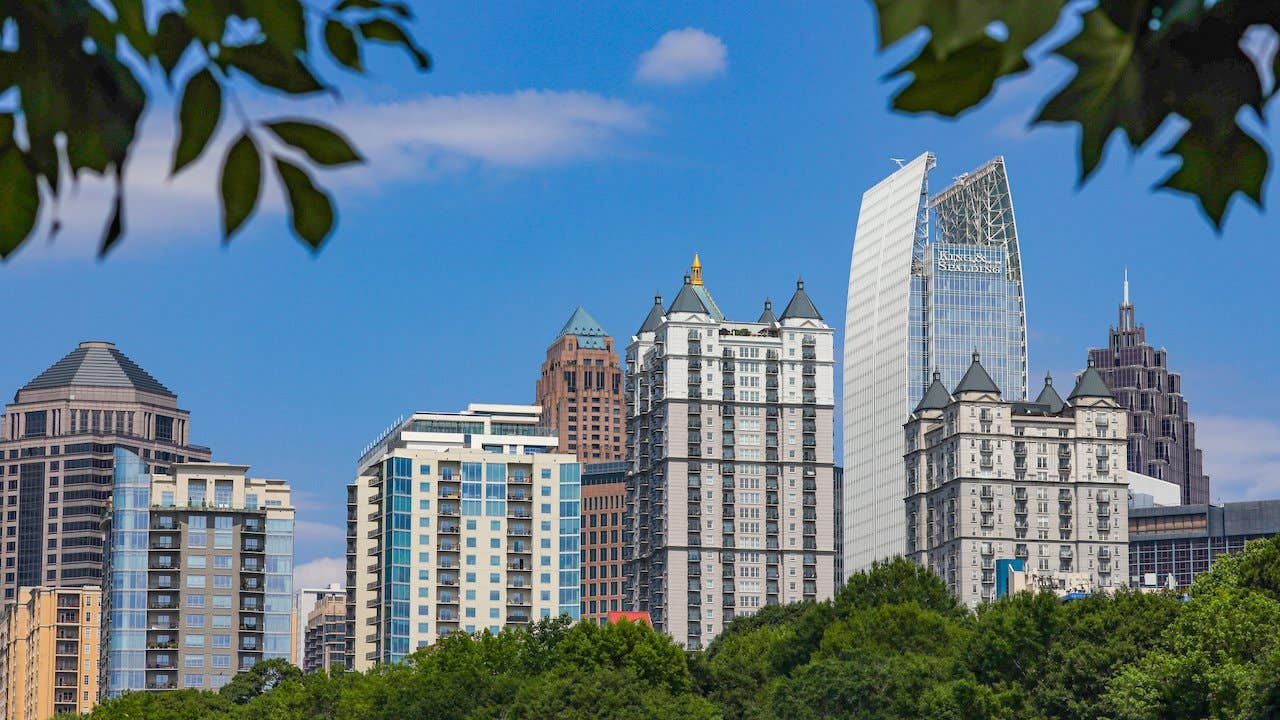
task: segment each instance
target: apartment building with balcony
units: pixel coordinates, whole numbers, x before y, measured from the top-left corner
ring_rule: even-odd
[[[1128,491],[1125,459],[1126,415],[1092,365],[1081,374],[1066,401],[1061,400],[1049,377],[1035,402],[1005,401],[975,352],[970,367],[953,391],[948,392],[938,373],[905,426],[907,558],[934,570],[957,597],[971,607],[997,598],[997,561],[1010,560],[1025,573],[1030,587],[1064,592],[1105,590],[1125,586],[1128,580]]]
[[[101,673],[104,697],[116,697],[129,691],[160,691],[178,688],[215,689],[263,659],[294,659],[292,572],[294,517],[289,486],[282,480],[248,478],[248,466],[211,463],[174,464],[167,475],[153,474],[141,457],[117,448],[115,460],[115,487],[111,509],[104,521],[107,541]]]
[[[582,472],[581,583],[581,617],[602,624],[608,621],[611,613],[625,610],[622,549],[623,519],[626,507],[626,489],[625,478],[627,467],[625,461],[584,465]]]
[[[556,453],[559,442],[554,430],[541,425],[542,410],[539,406],[471,404],[466,411],[451,413],[419,412],[393,426],[367,448],[359,460],[356,480],[348,486],[347,561],[347,642],[350,668],[361,671],[381,662],[398,662],[411,652],[449,633],[492,631],[565,614],[576,621],[580,613],[580,467],[574,455]]]
[[[0,586],[4,601],[14,601],[20,586],[98,586],[102,583],[103,539],[100,521],[111,496],[115,448],[121,447],[140,455],[156,473],[166,472],[172,463],[210,460],[210,449],[189,443],[189,412],[179,408],[177,396],[109,342],[86,341],[17,391],[0,420],[0,480],[7,513],[0,523],[4,536],[0,551],[3,564]]]
[[[302,670],[306,673],[347,669],[346,640],[346,592],[335,583],[326,591],[317,593],[314,605],[307,615],[305,628]]]
[[[0,716],[7,720],[46,720],[60,714],[84,714],[92,709],[98,698],[98,651],[101,645],[99,633],[102,613],[100,588],[91,586],[73,588],[21,587],[17,599],[6,604],[0,614]]]
[[[654,626],[691,650],[704,647],[735,617],[750,615],[767,605],[831,598],[836,588],[834,513],[833,334],[800,283],[779,317],[767,300],[757,321],[727,320],[703,282],[701,264],[696,260],[670,307],[657,300],[627,349],[628,435],[627,508],[624,521],[625,593],[629,610],[649,613]]]

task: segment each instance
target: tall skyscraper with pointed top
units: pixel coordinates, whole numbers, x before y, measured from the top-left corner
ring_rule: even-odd
[[[689,648],[705,647],[733,618],[750,615],[766,605],[831,598],[835,586],[833,414],[833,333],[800,282],[779,317],[767,300],[756,322],[727,320],[704,283],[700,258],[696,258],[676,297],[665,309],[659,296],[626,351],[627,424],[627,506],[624,539],[627,567],[625,590],[630,610],[648,612],[654,626]]]
[[[1144,326],[1136,323],[1135,308],[1130,299],[1130,288],[1126,268],[1118,324],[1110,328],[1107,347],[1090,349],[1089,359],[1129,415],[1127,458],[1129,470],[1171,482],[1181,486],[1183,504],[1203,504],[1209,502],[1209,477],[1203,472],[1203,453],[1196,445],[1194,422],[1190,420],[1188,403],[1182,393],[1181,374],[1169,371],[1167,352],[1164,348],[1156,348],[1147,342]]]
[[[536,404],[542,407],[544,425],[555,428],[560,441],[559,452],[577,455],[581,464],[622,461],[626,453],[623,446],[624,396],[622,389],[622,372],[613,339],[590,313],[578,306],[548,348],[535,389]]]
[[[923,396],[935,369],[947,386],[954,386],[969,366],[972,352],[980,352],[987,371],[1012,401],[1027,397],[1028,375],[1025,308],[1018,232],[1003,158],[998,157],[971,172],[962,174],[943,191],[930,196],[928,179],[937,162],[933,154],[925,152],[867,191],[862,198],[851,261],[844,343],[844,574],[866,569],[875,561],[904,553],[903,492],[904,421]]]

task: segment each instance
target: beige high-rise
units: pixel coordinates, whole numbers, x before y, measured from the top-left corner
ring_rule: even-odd
[[[4,468],[3,491],[8,512],[3,522],[4,541],[0,551],[4,567],[0,584],[5,602],[15,600],[19,586],[98,586],[102,583],[103,537],[100,522],[112,492],[113,452],[117,446],[136,453],[158,473],[165,473],[173,463],[209,460],[210,449],[189,444],[189,412],[179,408],[177,396],[108,342],[88,341],[78,347],[18,391],[0,423],[0,467]]]
[[[303,671],[307,673],[330,670],[347,670],[346,640],[346,593],[334,584],[328,591],[318,594],[313,608],[308,612],[304,638]]]
[[[1125,468],[1126,416],[1092,365],[1080,377],[1066,402],[1061,399],[1049,379],[1035,402],[1006,402],[975,354],[971,366],[953,392],[948,392],[937,373],[906,425],[906,557],[933,569],[959,599],[971,607],[995,599],[1002,584],[1012,591],[1026,587],[1064,592],[1092,592],[1126,585],[1128,568],[1127,483]]]
[[[690,649],[704,647],[735,617],[752,614],[765,605],[828,599],[834,591],[833,334],[799,282],[781,317],[776,317],[768,300],[758,321],[726,320],[704,284],[697,258],[670,308],[657,301],[627,350],[628,436],[627,508],[624,539],[628,610],[649,612],[654,626]]]
[[[93,708],[98,698],[98,651],[101,645],[99,631],[102,614],[100,588],[87,586],[78,588],[23,587],[16,601],[6,605],[0,615],[0,712],[5,720],[46,720],[59,713],[82,714]]]

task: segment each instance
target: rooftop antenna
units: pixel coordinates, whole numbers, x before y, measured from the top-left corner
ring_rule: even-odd
[[[890,157],[892,162],[896,163],[899,168],[903,168],[905,165],[905,159],[899,158],[894,158]]]
[[[1130,303],[1129,284],[1127,270],[1127,265],[1124,270],[1123,299],[1123,305],[1129,305]]]

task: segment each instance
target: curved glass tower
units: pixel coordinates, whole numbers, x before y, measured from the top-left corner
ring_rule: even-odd
[[[937,369],[948,387],[954,387],[969,365],[975,350],[1008,401],[1026,398],[1028,371],[1023,280],[1013,206],[1003,160],[1000,156],[971,172],[960,175],[945,189],[930,197],[928,179],[937,162],[933,154],[925,152],[863,194],[852,257],[846,315],[844,373],[844,547],[846,575],[869,567],[873,561],[901,554],[905,545],[903,426]]]

